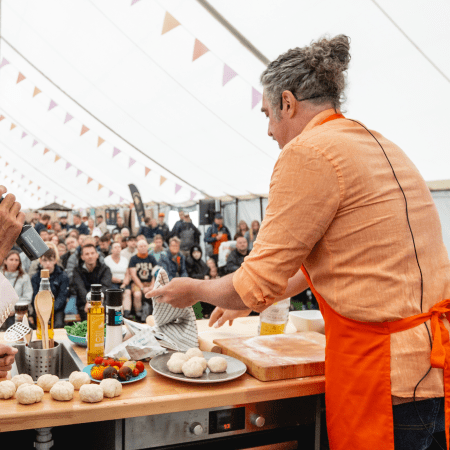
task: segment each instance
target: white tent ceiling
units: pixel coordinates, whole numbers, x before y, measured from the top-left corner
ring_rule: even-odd
[[[76,208],[132,201],[127,184],[134,183],[140,190],[143,200],[176,204],[209,196],[258,194],[267,193],[273,166],[279,153],[278,145],[267,136],[267,123],[258,103],[259,76],[265,66],[195,0],[1,0],[1,23],[0,116],[0,182],[19,198],[24,207],[35,208],[54,201]],[[346,34],[352,38],[346,109],[348,117],[360,120],[400,145],[417,166],[426,180],[450,179],[450,146],[447,133],[450,116],[450,7],[447,0],[390,2],[386,0],[373,1],[227,0],[210,0],[210,4],[270,60],[292,47],[303,46],[324,34]],[[382,12],[380,6],[433,63],[435,68]],[[235,75],[224,85],[224,72]],[[193,61],[194,47],[200,56]]]

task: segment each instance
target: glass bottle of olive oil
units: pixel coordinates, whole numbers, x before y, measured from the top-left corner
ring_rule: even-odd
[[[50,275],[48,270],[41,270],[41,279],[39,291],[35,298],[35,302],[39,296],[39,292],[44,291],[49,291],[51,294],[53,302],[52,308],[52,312],[49,320],[48,327],[49,348],[54,348],[54,305],[55,299],[53,294],[51,291],[50,281],[49,279]],[[42,332],[40,320],[36,314],[37,325],[36,323],[36,331],[38,340],[42,340]]]
[[[102,285],[91,285],[91,291],[88,295],[87,301],[89,302],[89,306],[87,314],[87,334],[86,338],[87,342],[87,364],[93,364],[96,357],[104,357],[104,326],[105,310],[102,304],[103,293],[101,291]]]

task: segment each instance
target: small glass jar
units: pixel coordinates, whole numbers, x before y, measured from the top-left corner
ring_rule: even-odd
[[[19,302],[15,304],[15,322],[18,323],[18,322],[22,323],[23,319],[24,316],[28,314],[28,308],[29,304],[26,302]]]

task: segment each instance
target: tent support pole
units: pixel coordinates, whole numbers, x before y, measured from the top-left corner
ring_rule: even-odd
[[[236,234],[238,231],[238,217],[239,205],[239,201],[237,197],[235,200],[236,209],[235,220],[236,230]]]
[[[263,219],[263,198],[261,197],[259,197],[260,203],[260,212],[261,222],[259,223],[262,223]]]

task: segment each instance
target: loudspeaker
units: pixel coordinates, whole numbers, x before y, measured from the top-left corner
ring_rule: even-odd
[[[213,223],[214,222],[215,212],[215,200],[199,200],[199,224],[202,225],[209,225]]]

